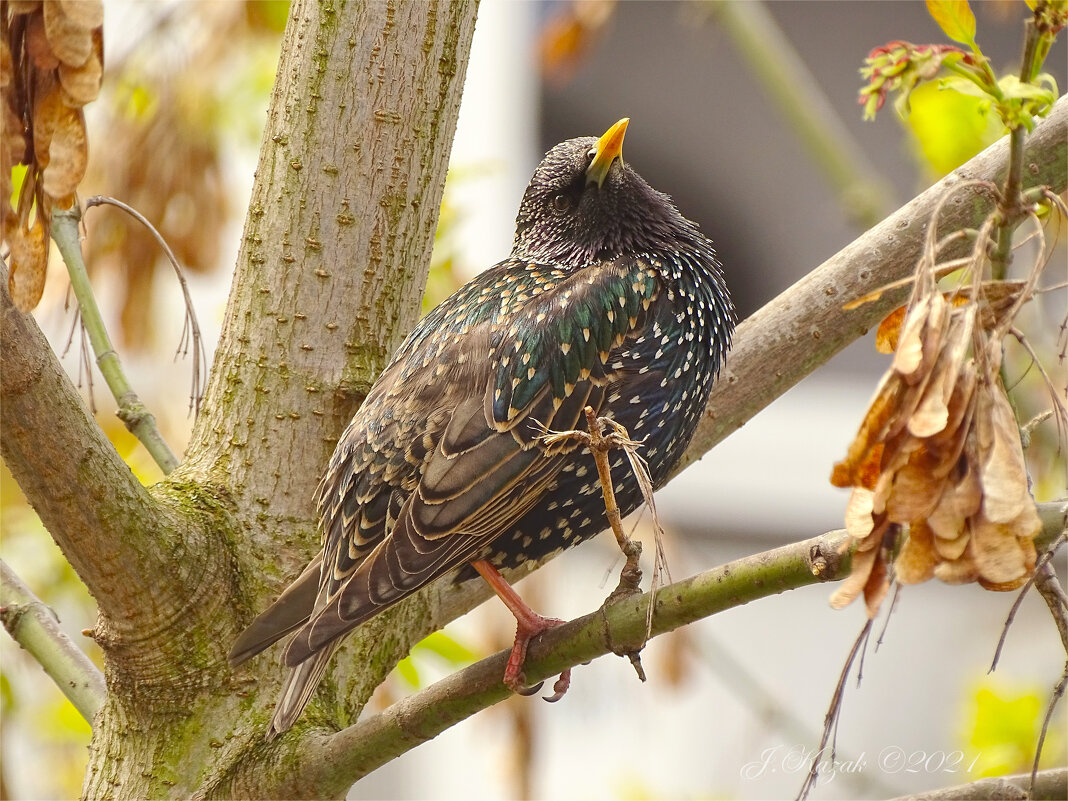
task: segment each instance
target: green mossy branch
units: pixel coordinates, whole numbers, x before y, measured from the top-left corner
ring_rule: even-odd
[[[76,204],[71,210],[53,210],[51,232],[68,270],[72,289],[78,302],[82,323],[85,327],[100,370],[119,407],[117,413],[128,429],[144,446],[164,474],[170,474],[180,462],[162,436],[154,417],[133,389],[126,375],[121,361],[111,341],[95,298],[81,252],[78,227],[81,211]]]

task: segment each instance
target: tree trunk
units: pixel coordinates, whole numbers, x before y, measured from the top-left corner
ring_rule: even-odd
[[[476,3],[400,3],[292,3],[234,282],[205,400],[184,464],[151,493],[168,514],[165,528],[173,534],[172,566],[214,552],[226,569],[210,571],[199,585],[199,603],[158,603],[136,639],[126,635],[120,654],[107,634],[115,625],[104,613],[97,633],[107,655],[108,703],[96,718],[83,794],[87,798],[146,798],[203,795],[286,798],[343,796],[346,786],[302,781],[297,764],[304,738],[347,723],[407,646],[395,641],[379,658],[349,664],[369,673],[346,681],[369,689],[329,709],[315,705],[302,728],[279,744],[264,745],[262,732],[283,673],[273,657],[260,659],[233,675],[224,661],[227,647],[242,624],[272,599],[319,547],[311,496],[340,433],[397,344],[417,318],[474,27]],[[166,568],[162,575],[141,576],[142,585],[169,584]]]

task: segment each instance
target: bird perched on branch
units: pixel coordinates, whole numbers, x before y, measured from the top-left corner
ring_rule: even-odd
[[[580,543],[606,528],[605,506],[592,456],[573,439],[543,440],[546,430],[586,430],[585,406],[620,423],[641,446],[654,486],[662,484],[690,441],[730,342],[736,316],[712,244],[664,195],[652,189],[620,156],[628,119],[622,119],[599,138],[575,138],[553,147],[537,168],[520,204],[511,256],[473,279],[424,318],[393,357],[340,439],[316,495],[324,549],[289,588],[240,635],[229,656],[235,666],[291,633],[282,660],[292,669],[270,723],[269,737],[288,730],[308,703],[337,645],[356,627],[439,577],[485,578],[517,618],[516,639],[504,680],[515,691],[523,691],[522,665],[528,641],[557,622],[531,611],[499,573]],[[616,501],[625,515],[642,501],[637,480],[613,453]],[[557,682],[557,695],[566,690],[567,674]]]

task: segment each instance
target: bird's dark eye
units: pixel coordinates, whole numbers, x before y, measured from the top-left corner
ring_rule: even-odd
[[[571,209],[572,203],[571,197],[565,193],[559,193],[554,196],[552,200],[552,208],[558,213],[565,213]]]

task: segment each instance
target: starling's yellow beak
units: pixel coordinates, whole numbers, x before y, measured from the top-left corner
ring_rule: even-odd
[[[608,130],[597,142],[595,157],[586,172],[587,176],[586,182],[587,186],[595,183],[599,188],[603,183],[612,164],[617,157],[621,158],[622,145],[625,133],[629,123],[629,118],[623,118],[612,126]]]

